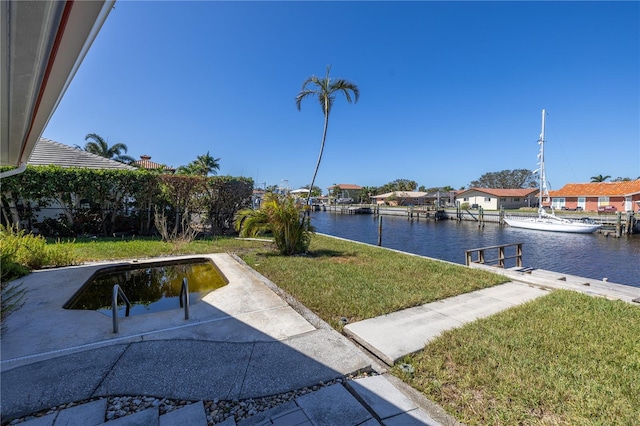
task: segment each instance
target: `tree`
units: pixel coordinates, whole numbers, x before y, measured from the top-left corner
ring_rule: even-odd
[[[320,187],[316,186],[314,186],[311,192],[311,197],[318,197],[322,195],[322,190]],[[307,184],[300,189],[308,189],[309,187]],[[306,192],[305,197],[309,195]]]
[[[612,177],[608,175],[606,176],[604,176],[600,174],[600,175],[590,177],[592,183],[593,182],[604,182],[608,179]]]
[[[365,203],[371,203],[371,197],[377,195],[377,189],[378,188],[374,187],[364,186],[366,187],[362,187],[360,194],[360,202]]]
[[[353,92],[353,102],[357,103],[359,96],[359,90],[356,84],[344,79],[331,79],[329,76],[331,66],[328,64],[325,78],[319,78],[314,75],[308,78],[303,82],[301,90],[296,97],[296,105],[298,110],[301,111],[301,104],[302,100],[309,96],[317,98],[323,111],[324,119],[324,124],[320,151],[311,182],[308,188],[313,188],[318,170],[320,165],[325,144],[328,125],[329,115],[335,99],[336,93],[343,93],[348,102],[352,104],[352,99],[351,95]],[[311,197],[309,197],[309,204],[311,201]]]
[[[479,179],[471,182],[469,187],[505,189],[533,188],[537,186],[537,182],[533,172],[527,169],[517,169],[513,170],[504,170],[497,172],[491,172],[483,174]]]
[[[618,177],[612,180],[612,182],[623,182],[636,180],[640,180],[640,176],[635,179],[628,177]]]
[[[221,158],[214,158],[210,156],[209,152],[205,153],[207,154],[197,156],[196,160],[192,161],[188,165],[184,166],[179,166],[176,171],[176,174],[189,175],[208,176],[209,174],[216,175],[220,167],[219,162]]]
[[[384,185],[377,190],[378,194],[389,193],[387,192],[403,191],[401,192],[414,191],[418,187],[417,182],[407,179],[397,179]]]
[[[87,134],[84,141],[91,140],[85,144],[84,150],[93,154],[106,158],[125,163],[131,163],[136,160],[130,156],[124,154],[129,150],[126,145],[122,143],[117,143],[110,147],[107,142],[100,136],[96,134]]]
[[[246,209],[239,211],[235,217],[235,228],[239,233],[241,237],[254,237],[269,232],[273,233],[274,241],[281,255],[292,255],[306,252],[309,246],[314,229],[311,225],[308,216],[304,214],[303,205],[297,204],[292,196],[273,193],[267,193],[264,198],[260,209]]]

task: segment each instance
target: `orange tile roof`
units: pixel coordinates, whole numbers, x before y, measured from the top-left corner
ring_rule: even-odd
[[[137,161],[134,162],[134,164],[142,168],[147,169],[160,169],[170,171],[176,170],[172,168],[165,165],[164,165],[151,161],[151,157],[147,155],[141,155],[141,159]]]
[[[553,197],[585,197],[608,196],[628,196],[640,193],[640,180],[633,181],[611,182],[581,183],[576,183],[568,184],[558,190],[549,191],[549,195]]]
[[[354,184],[338,184],[329,187],[330,190],[336,187],[342,190],[359,190],[363,188],[359,186]]]

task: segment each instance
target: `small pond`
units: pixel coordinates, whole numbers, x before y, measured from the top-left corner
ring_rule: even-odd
[[[190,305],[196,303],[206,294],[227,284],[227,280],[211,260],[202,258],[168,261],[152,263],[121,265],[100,269],[81,287],[63,307],[67,309],[86,310],[95,310],[112,317],[111,305],[114,285],[118,284],[123,290],[131,304],[129,316],[145,314],[180,308],[180,303],[179,299],[183,278],[188,279]],[[125,304],[118,297],[118,317],[125,317]]]

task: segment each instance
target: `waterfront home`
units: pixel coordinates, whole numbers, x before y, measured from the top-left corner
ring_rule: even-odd
[[[354,184],[339,184],[328,187],[329,195],[329,199],[330,203],[336,202],[340,203],[359,202],[361,198],[362,187]]]
[[[477,208],[481,207],[486,210],[498,210],[502,208],[509,209],[517,209],[523,207],[537,207],[538,201],[538,188],[511,189],[475,188],[471,188],[457,193],[455,201],[461,205],[467,204],[473,208]]]
[[[551,205],[556,209],[592,211],[602,213],[629,212],[640,212],[640,180],[635,180],[631,181],[607,182],[577,183],[568,184],[558,190],[549,192],[549,201],[546,197],[543,201],[543,205]]]
[[[402,206],[422,206],[427,205],[428,193],[420,191],[395,191],[370,197],[373,203],[377,205]]]

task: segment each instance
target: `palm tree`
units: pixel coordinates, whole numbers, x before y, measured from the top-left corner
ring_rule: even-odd
[[[300,204],[297,204],[292,196],[277,194],[272,192],[266,194],[259,209],[243,209],[236,214],[234,223],[236,231],[239,231],[240,237],[255,237],[269,232],[273,234],[275,244],[281,255],[292,255],[307,252],[314,229]]]
[[[127,155],[121,154],[121,152],[126,153],[128,149],[126,145],[122,143],[117,143],[110,147],[106,141],[100,136],[96,134],[87,134],[84,141],[91,139],[92,141],[86,143],[84,150],[93,154],[124,163],[131,163],[135,161],[135,159]]]
[[[205,153],[207,154],[197,156],[196,160],[193,161],[186,166],[182,166],[178,167],[177,172],[179,174],[198,175],[203,176],[207,176],[210,174],[216,175],[220,167],[219,160],[220,162],[220,158],[214,158],[210,156],[209,152]]]
[[[591,182],[603,182],[610,178],[612,176],[606,175],[608,176],[599,175],[597,176],[593,176],[589,179],[591,179]]]
[[[320,103],[324,116],[324,125],[320,152],[309,188],[313,188],[321,160],[326,139],[329,115],[335,99],[336,93],[341,92],[345,95],[346,100],[350,103],[352,102],[351,92],[354,97],[354,103],[357,103],[359,96],[359,90],[356,84],[344,79],[331,79],[329,76],[331,66],[328,64],[325,78],[319,78],[314,75],[308,78],[303,82],[301,91],[296,97],[296,107],[301,111],[301,103],[303,99],[309,96],[316,97]],[[311,196],[307,198],[311,203]]]

